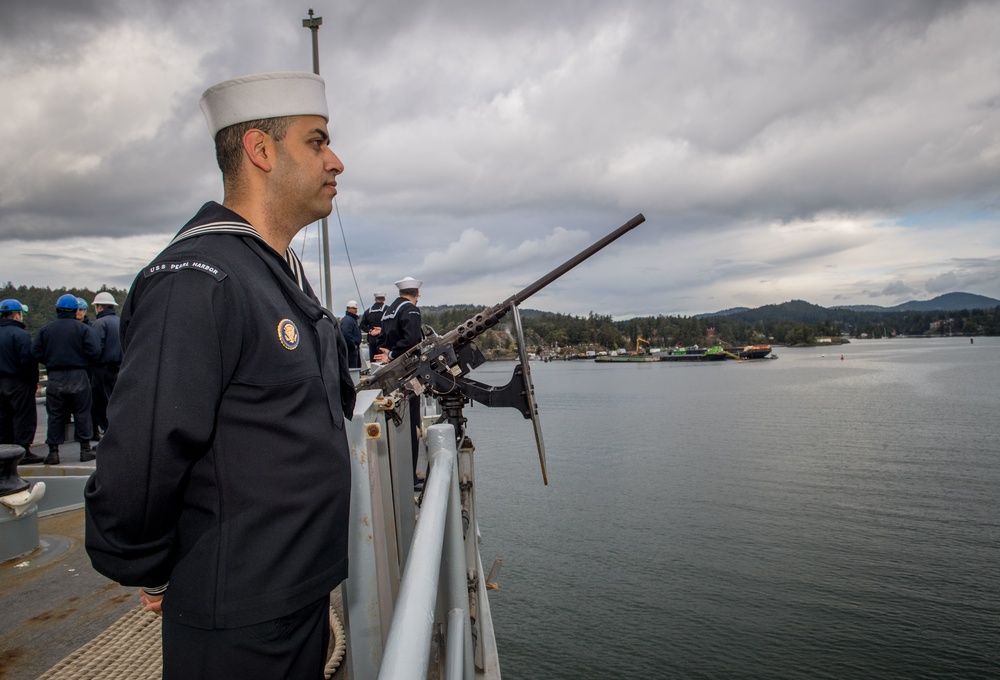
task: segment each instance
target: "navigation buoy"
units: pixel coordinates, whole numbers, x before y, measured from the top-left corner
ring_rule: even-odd
[[[840,357],[840,361],[841,360],[843,361],[844,359],[844,355],[841,355]]]

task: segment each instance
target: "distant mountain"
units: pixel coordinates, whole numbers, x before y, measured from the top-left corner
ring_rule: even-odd
[[[801,300],[793,300],[784,303],[767,305],[761,307],[750,309],[745,308],[739,311],[730,311],[718,314],[749,322],[763,321],[781,319],[794,319],[802,323],[816,323],[828,320],[836,314],[829,309]],[[701,318],[710,318],[718,315],[712,314],[701,315]]]
[[[891,307],[884,307],[872,305],[845,305],[833,307],[830,309],[842,309],[867,312],[931,311],[957,311],[965,309],[990,309],[1000,306],[1000,300],[980,295],[961,292],[954,292],[941,295],[930,300],[922,301],[913,300]]]
[[[734,307],[712,313],[695,314],[694,317],[699,319],[713,317],[726,316],[740,313],[750,311],[751,308],[745,307]]]

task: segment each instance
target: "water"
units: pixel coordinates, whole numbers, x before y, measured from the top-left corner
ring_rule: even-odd
[[[842,347],[776,350],[779,360],[695,364],[597,364],[591,361],[532,364],[547,448],[549,487],[542,485],[530,424],[510,409],[467,409],[476,455],[478,503],[485,568],[495,555],[505,559],[492,604],[504,678],[999,678],[1000,662],[1000,338],[947,338],[856,342]],[[506,382],[512,363],[481,367],[473,377],[491,383]]]

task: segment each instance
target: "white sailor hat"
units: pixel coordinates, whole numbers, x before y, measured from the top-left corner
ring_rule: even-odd
[[[239,123],[262,119],[300,115],[317,115],[329,120],[324,81],[320,76],[305,72],[274,72],[244,76],[222,82],[207,89],[201,97],[200,104],[213,139],[220,129]]]
[[[408,276],[394,283],[399,290],[412,289],[419,289],[422,285],[423,282]]]
[[[349,300],[346,305],[346,308],[349,309],[354,308],[354,309],[358,308],[358,302],[354,300]]]
[[[377,298],[385,298],[386,296],[387,295],[383,292],[378,291],[374,292],[374,297]]]

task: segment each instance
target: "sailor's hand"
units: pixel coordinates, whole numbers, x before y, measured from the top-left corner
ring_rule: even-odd
[[[367,333],[371,336],[378,336],[381,332],[381,327],[374,327]]]
[[[146,611],[150,611],[160,616],[162,616],[161,606],[164,595],[150,595],[140,588],[139,591],[140,599]]]
[[[374,356],[373,361],[380,363],[386,363],[390,361],[389,354],[388,350],[384,349]]]

